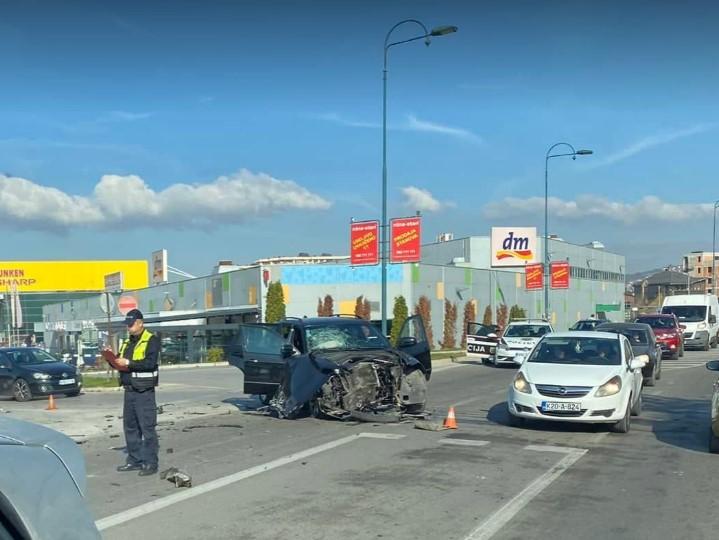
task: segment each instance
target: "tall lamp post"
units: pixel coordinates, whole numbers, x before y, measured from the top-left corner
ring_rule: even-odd
[[[716,256],[716,218],[717,209],[719,206],[719,200],[714,203],[713,235],[712,254],[712,294],[716,294],[716,266],[715,262]]]
[[[548,163],[551,158],[570,156],[574,161],[578,155],[591,155],[594,151],[583,149],[577,150],[569,143],[560,142],[553,145],[549,148],[545,156],[545,193],[544,216],[544,238],[543,242],[544,260],[544,306],[545,318],[549,320],[549,259],[548,242],[549,238],[548,229]],[[560,146],[567,146],[571,151],[567,153],[563,153],[553,154],[554,149]]]
[[[383,335],[387,335],[387,280],[388,246],[387,199],[387,89],[388,53],[390,48],[398,45],[420,40],[424,40],[427,47],[431,43],[430,38],[442,36],[456,32],[457,26],[441,26],[430,30],[422,23],[415,19],[406,19],[395,24],[387,33],[384,44],[383,87],[383,111],[382,134],[383,139],[382,192],[381,255],[381,272],[382,276],[381,295],[381,315],[382,321],[381,326]],[[406,24],[412,24],[419,27],[422,33],[410,38],[390,43],[391,34],[399,27]]]

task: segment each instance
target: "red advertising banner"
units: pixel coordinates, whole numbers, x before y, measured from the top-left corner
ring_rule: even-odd
[[[390,261],[393,263],[398,263],[419,262],[421,255],[421,217],[413,217],[411,218],[400,218],[392,219],[390,227],[391,231],[390,240]]]
[[[568,261],[559,261],[550,263],[550,277],[551,275],[550,284],[552,289],[568,289],[570,281],[570,266]]]
[[[350,253],[351,265],[355,266],[360,265],[377,265],[379,262],[379,221],[371,221],[355,222],[351,223],[350,241],[351,245]]]
[[[527,290],[537,290],[543,288],[543,264],[539,263],[534,264],[529,264],[525,266],[525,282]]]

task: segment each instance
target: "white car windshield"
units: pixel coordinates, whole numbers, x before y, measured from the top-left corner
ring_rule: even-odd
[[[548,325],[537,325],[527,324],[525,325],[510,325],[507,329],[504,334],[505,337],[538,338],[550,332]]]
[[[547,337],[541,341],[528,359],[528,363],[543,363],[577,365],[621,365],[621,355],[619,347],[619,341],[615,339],[582,337],[577,338]]]

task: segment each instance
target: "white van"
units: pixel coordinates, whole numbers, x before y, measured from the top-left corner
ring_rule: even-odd
[[[716,295],[710,294],[695,294],[693,295],[683,295],[669,296],[665,298],[662,306],[661,313],[666,314],[675,314],[684,329],[684,343],[686,348],[700,348],[706,351],[711,347],[716,348],[719,341],[719,324],[716,317],[719,313],[719,302]]]

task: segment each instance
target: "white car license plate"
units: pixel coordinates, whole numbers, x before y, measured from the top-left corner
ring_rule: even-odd
[[[543,401],[541,404],[541,409],[544,411],[558,411],[581,412],[581,403],[565,402],[551,402]]]
[[[68,385],[76,383],[74,378],[72,379],[64,379],[59,381],[59,385]]]

